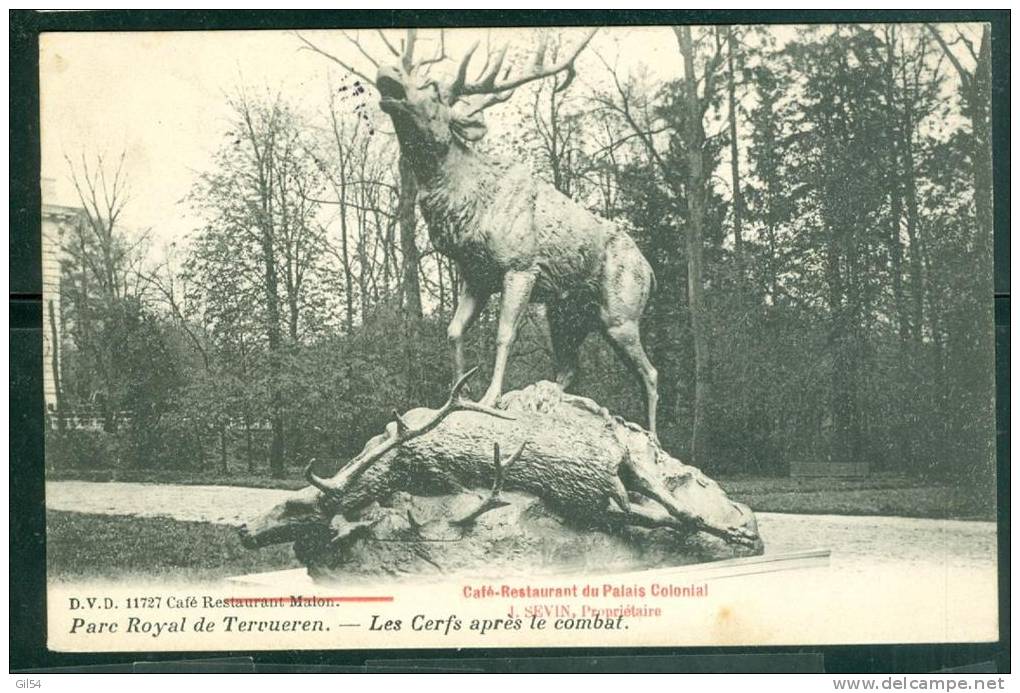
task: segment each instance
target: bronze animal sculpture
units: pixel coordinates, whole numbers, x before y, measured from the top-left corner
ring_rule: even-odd
[[[376,81],[382,110],[392,118],[401,151],[417,180],[418,200],[436,250],[454,260],[462,278],[456,311],[447,331],[453,348],[456,378],[464,373],[463,338],[492,295],[502,292],[494,368],[490,384],[479,403],[493,407],[501,395],[509,353],[529,301],[546,304],[557,382],[565,391],[576,378],[580,346],[592,330],[600,329],[623,360],[640,378],[647,409],[648,429],[656,435],[657,373],[642,347],[639,324],[654,284],[653,270],[631,237],[621,227],[592,213],[550,185],[536,179],[525,166],[493,160],[469,146],[484,136],[483,109],[508,99],[516,88],[531,81],[566,75],[556,88],[563,91],[575,77],[574,61],[594,32],[563,60],[546,65],[547,42],[540,43],[530,69],[513,76],[503,68],[506,49],[488,57],[478,80],[466,78],[476,44],[462,57],[453,79],[441,84],[424,70],[403,65],[380,67]]]
[[[293,541],[300,560],[313,569],[355,560],[371,561],[400,552],[403,560],[428,552],[451,567],[471,569],[462,559],[472,554],[483,563],[507,548],[506,561],[519,560],[532,567],[538,559],[533,550],[520,552],[506,542],[507,525],[522,524],[524,533],[553,535],[558,546],[576,544],[589,534],[640,532],[610,551],[606,558],[655,545],[666,547],[662,561],[670,565],[761,553],[763,546],[752,511],[727,497],[718,484],[666,453],[646,430],[612,415],[592,400],[567,394],[553,383],[541,382],[502,397],[503,409],[492,409],[461,399],[460,392],[474,368],[459,379],[445,404],[437,409],[417,408],[395,416],[386,431],[368,441],[363,451],[328,478],[316,477],[310,464],[305,474],[310,485],[240,530],[243,543],[252,548]],[[507,457],[491,453],[494,442],[516,451]],[[639,533],[651,531],[680,543],[662,542]],[[546,528],[536,532],[535,515]],[[369,543],[366,552],[357,548],[359,542]]]

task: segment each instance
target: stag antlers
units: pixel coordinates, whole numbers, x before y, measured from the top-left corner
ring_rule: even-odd
[[[549,33],[543,33],[529,68],[518,75],[511,77],[512,67],[502,69],[509,46],[504,45],[493,53],[488,52],[478,79],[468,81],[467,74],[470,63],[481,42],[476,41],[462,56],[448,91],[449,104],[476,96],[484,97],[471,103],[465,116],[471,116],[493,105],[508,100],[517,88],[527,83],[566,72],[565,79],[554,87],[556,91],[564,91],[576,77],[574,62],[598,30],[594,28],[588,31],[583,39],[562,59],[547,66],[546,60],[549,44]],[[399,49],[394,45],[383,31],[376,30],[386,51],[399,60],[404,73],[409,73],[420,70],[424,75],[433,65],[448,60],[445,32],[440,31],[439,38],[440,46],[433,57],[415,60],[415,49],[418,39],[416,29],[408,29]],[[302,49],[315,52],[336,63],[370,85],[374,81],[352,64],[321,48],[300,33],[295,34],[303,44]],[[368,51],[357,34],[352,35],[342,32],[345,37],[373,67],[378,68],[381,61]]]
[[[507,420],[515,420],[513,417],[502,411],[462,399],[460,395],[469,378],[477,372],[477,366],[465,373],[454,385],[446,402],[420,426],[412,427],[394,409],[395,427],[388,429],[388,437],[378,445],[367,449],[341,467],[337,474],[327,480],[315,475],[312,470],[313,461],[306,467],[305,477],[309,484],[333,498],[337,498],[348,485],[376,461],[395,448],[436,428],[444,418],[456,411],[474,411]]]
[[[477,79],[469,81],[467,77],[468,68],[479,43],[475,42],[463,55],[456,71],[454,79],[449,88],[449,103],[472,96],[486,97],[472,104],[470,112],[466,115],[472,115],[494,104],[505,101],[511,97],[515,89],[527,83],[566,72],[565,79],[554,87],[559,92],[567,88],[576,76],[574,63],[578,56],[591,40],[598,29],[591,29],[580,43],[562,59],[550,65],[545,62],[548,49],[548,34],[543,34],[530,67],[519,75],[511,76],[511,68],[507,67],[500,78],[508,47],[504,45],[494,55],[488,54],[480,75]]]

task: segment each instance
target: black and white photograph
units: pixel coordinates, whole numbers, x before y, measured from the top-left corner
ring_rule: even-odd
[[[990,23],[894,23],[672,25],[45,32],[38,37],[48,647],[59,652],[108,652],[500,647],[729,646],[995,642],[999,638],[993,272],[992,34]]]

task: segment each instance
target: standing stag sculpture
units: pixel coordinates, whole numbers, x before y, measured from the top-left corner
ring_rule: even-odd
[[[645,397],[649,430],[656,434],[657,374],[642,346],[639,323],[655,282],[652,269],[631,237],[617,225],[599,217],[533,175],[525,166],[494,160],[474,150],[469,144],[485,136],[482,114],[485,108],[508,99],[518,86],[551,77],[560,92],[575,78],[575,59],[591,39],[593,31],[565,58],[547,65],[547,37],[540,42],[529,67],[517,74],[504,66],[507,47],[488,55],[477,79],[467,78],[477,43],[463,55],[452,78],[444,82],[428,77],[428,70],[408,63],[379,67],[376,85],[381,95],[381,108],[392,118],[401,151],[417,180],[419,203],[435,249],[454,260],[462,278],[457,307],[447,333],[453,347],[456,378],[464,373],[463,338],[492,295],[502,293],[492,379],[479,404],[493,407],[500,398],[509,353],[529,302],[546,304],[557,383],[566,390],[577,375],[580,345],[593,330],[600,329],[627,365],[639,376]]]

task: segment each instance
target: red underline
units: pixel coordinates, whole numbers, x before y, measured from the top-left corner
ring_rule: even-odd
[[[348,596],[318,597],[318,596],[304,596],[301,601],[308,600],[312,600],[330,603],[359,602],[390,602],[394,601],[394,596]],[[291,595],[280,597],[252,597],[230,598],[226,599],[225,603],[232,606],[236,603],[254,602],[258,603],[281,602],[291,602]]]

